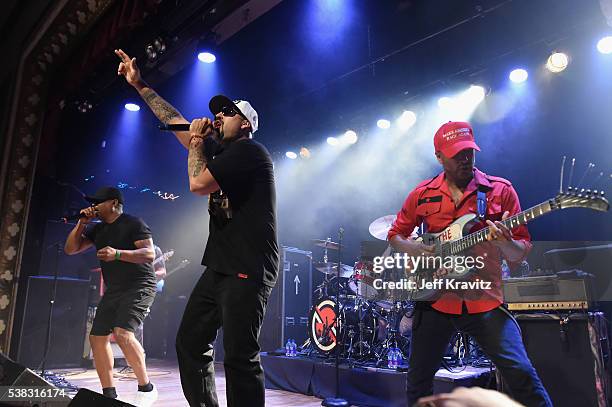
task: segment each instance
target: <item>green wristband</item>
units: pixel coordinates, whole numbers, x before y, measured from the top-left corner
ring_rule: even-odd
[[[116,249],[115,260],[119,260],[121,255],[121,253],[118,249],[117,251]]]

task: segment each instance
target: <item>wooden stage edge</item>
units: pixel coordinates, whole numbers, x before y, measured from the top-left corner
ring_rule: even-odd
[[[158,387],[159,398],[152,406],[159,407],[171,407],[188,406],[182,392],[177,363],[174,361],[147,359],[147,366],[151,382]],[[321,400],[315,397],[284,391],[266,389],[266,406],[271,407],[314,407],[321,406]],[[54,371],[58,373],[62,373],[71,384],[97,392],[101,392],[101,387],[95,369],[66,369]],[[115,366],[115,384],[119,398],[129,402],[129,398],[137,391],[137,381],[133,375],[119,377],[118,373],[122,367]],[[226,406],[225,383],[225,377],[222,363],[215,363],[217,393],[220,406]]]

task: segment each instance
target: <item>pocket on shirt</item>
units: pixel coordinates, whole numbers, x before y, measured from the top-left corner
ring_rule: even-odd
[[[441,202],[431,202],[427,203],[424,203],[420,205],[418,205],[415,211],[416,215],[420,217],[426,217],[434,214],[440,212],[441,208]]]
[[[494,220],[501,220],[504,211],[503,210],[501,201],[501,197],[497,196],[493,196],[487,203],[488,208],[487,209],[487,214],[489,219]]]

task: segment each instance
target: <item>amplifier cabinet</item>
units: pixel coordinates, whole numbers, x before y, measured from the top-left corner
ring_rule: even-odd
[[[556,407],[594,406],[603,407],[608,405],[610,395],[609,370],[609,361],[610,347],[607,334],[606,321],[602,312],[588,313],[514,313],[520,327],[528,355]]]
[[[273,351],[284,346],[287,340],[293,338],[300,347],[308,337],[308,316],[312,303],[312,252],[292,247],[281,246],[281,265],[277,283],[269,298],[259,341],[262,351]]]

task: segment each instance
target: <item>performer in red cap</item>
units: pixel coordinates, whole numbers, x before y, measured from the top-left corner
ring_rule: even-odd
[[[500,221],[520,211],[519,199],[509,180],[488,175],[475,168],[475,151],[481,151],[475,141],[471,125],[466,122],[448,122],[440,127],[434,137],[435,154],[444,171],[438,175],[422,182],[409,194],[387,236],[389,242],[398,251],[412,256],[435,255],[434,247],[409,238],[415,227],[421,226],[431,233],[441,232],[455,220],[466,214],[478,214],[477,196],[481,197],[481,227],[489,226],[491,230],[487,242],[476,247],[474,255],[481,254],[485,265],[478,270],[479,279],[490,283],[490,287],[465,291],[442,291],[434,301],[420,302],[415,306],[408,376],[408,405],[412,405],[421,397],[432,394],[434,376],[448,347],[451,335],[457,330],[468,334],[475,340],[501,373],[514,398],[527,406],[552,406],[551,401],[526,353],[517,322],[502,305],[503,299],[501,284],[501,258],[512,264],[521,262],[531,249],[530,236],[525,225],[509,230]]]

